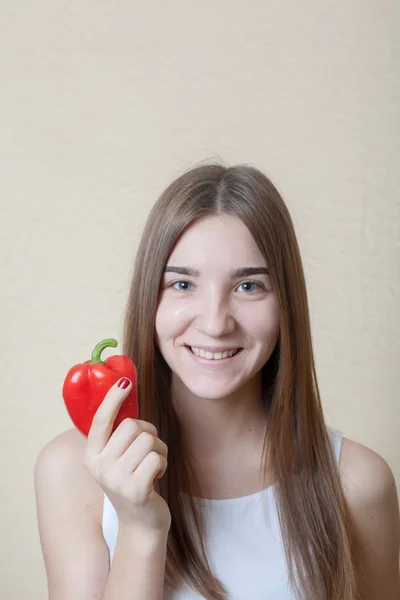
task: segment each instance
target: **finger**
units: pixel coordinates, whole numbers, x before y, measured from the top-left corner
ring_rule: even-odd
[[[141,499],[146,497],[154,491],[153,483],[158,473],[162,472],[164,474],[167,468],[167,461],[165,457],[155,452],[150,452],[139,465],[136,470],[132,475],[132,482],[134,482],[134,492],[137,498]]]
[[[95,413],[90,430],[89,429],[86,451],[89,455],[95,455],[100,453],[106,445],[110,437],[114,422],[117,416],[122,403],[126,399],[132,388],[132,383],[130,380],[127,389],[121,389],[118,385],[123,378],[121,378],[109,389],[102,402]]]
[[[102,453],[108,455],[106,456],[112,459],[119,459],[127,450],[131,446],[133,441],[144,431],[157,438],[157,430],[155,426],[149,422],[137,419],[125,418],[111,435]]]
[[[146,431],[147,432],[141,432],[132,444],[128,448],[124,454],[119,458],[119,466],[123,472],[129,474],[136,470],[140,464],[146,457],[150,453],[155,452],[167,459],[168,454],[168,450],[166,445],[163,441]]]

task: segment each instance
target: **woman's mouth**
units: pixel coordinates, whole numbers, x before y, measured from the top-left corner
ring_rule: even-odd
[[[243,348],[232,349],[231,351],[227,351],[218,353],[211,353],[191,346],[185,345],[185,348],[192,358],[201,364],[208,365],[216,368],[219,366],[225,366],[230,363],[242,352]]]

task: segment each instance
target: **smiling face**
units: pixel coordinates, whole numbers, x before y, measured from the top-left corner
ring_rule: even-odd
[[[238,217],[228,214],[204,217],[190,224],[178,240],[169,257],[163,277],[155,321],[156,341],[162,355],[172,371],[173,382],[176,388],[197,397],[207,399],[218,399],[234,395],[256,377],[271,355],[279,337],[279,316],[276,298],[268,271],[268,267],[250,232]],[[233,358],[212,359],[208,353],[205,358],[192,353],[191,348],[209,347],[216,350],[241,349]],[[174,267],[192,269],[192,273],[172,271]],[[252,268],[252,273],[234,271]]]

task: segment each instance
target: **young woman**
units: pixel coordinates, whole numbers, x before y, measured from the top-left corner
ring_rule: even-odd
[[[44,447],[36,462],[35,485],[40,535],[48,579],[50,600],[198,600],[295,600],[394,600],[399,598],[399,507],[393,474],[385,460],[375,452],[342,436],[341,432],[325,424],[315,371],[305,281],[293,224],[281,196],[269,179],[254,167],[211,164],[194,167],[169,185],[151,211],[139,246],[126,312],[123,352],[133,358],[138,370],[140,420],[125,419],[111,436],[112,423],[132,384],[128,380],[112,387],[97,412],[87,440],[76,429],[62,433]]]

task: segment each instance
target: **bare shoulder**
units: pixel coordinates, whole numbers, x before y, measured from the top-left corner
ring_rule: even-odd
[[[75,428],[72,428],[63,432],[62,432],[46,443],[42,450],[40,454],[45,453],[49,453],[48,449],[52,449],[59,448],[63,447],[65,450],[67,447],[70,451],[74,451],[83,454],[87,439]],[[52,453],[52,450],[49,451]]]
[[[101,523],[104,496],[103,491],[84,466],[84,455],[87,439],[75,429],[63,432],[47,443],[40,452],[35,462],[34,479],[39,535],[48,579],[49,598],[54,599],[70,597],[101,597],[108,577],[109,567],[108,549],[102,534]]]
[[[83,460],[83,457],[86,444],[86,439],[77,429],[73,428],[66,431],[62,432],[45,444],[38,456],[36,463],[41,463],[49,461],[51,457],[57,459],[69,459],[73,458],[78,459],[79,463],[81,456]]]
[[[341,480],[347,506],[353,544],[357,554],[361,598],[366,600],[384,598],[390,600],[398,599],[400,591],[399,559],[400,547],[400,524],[399,505],[395,477],[388,463],[381,455],[365,445],[343,437],[339,468]]]
[[[358,499],[364,502],[375,502],[381,498],[384,493],[396,488],[396,482],[392,471],[388,463],[381,455],[370,448],[362,444],[345,437],[343,437],[339,466],[341,479],[346,495],[347,499],[352,502]]]
[[[35,481],[39,484],[44,477],[48,483],[52,481],[54,486],[55,482],[62,487],[70,485],[73,489],[70,493],[82,499],[95,524],[100,526],[103,506],[103,491],[84,466],[84,456],[87,440],[78,430],[74,428],[61,433],[49,441],[42,449],[35,462]]]
[[[62,445],[67,444],[71,447],[77,447],[84,448],[86,444],[86,439],[76,428],[72,428],[63,432],[62,432],[49,441],[44,447],[53,446],[60,444]]]
[[[73,428],[66,431],[62,432],[46,443],[40,452],[37,461],[41,462],[52,457],[62,458],[62,457],[71,459],[73,457],[80,459],[80,455],[83,458],[85,446],[86,446],[86,439],[77,429]]]

